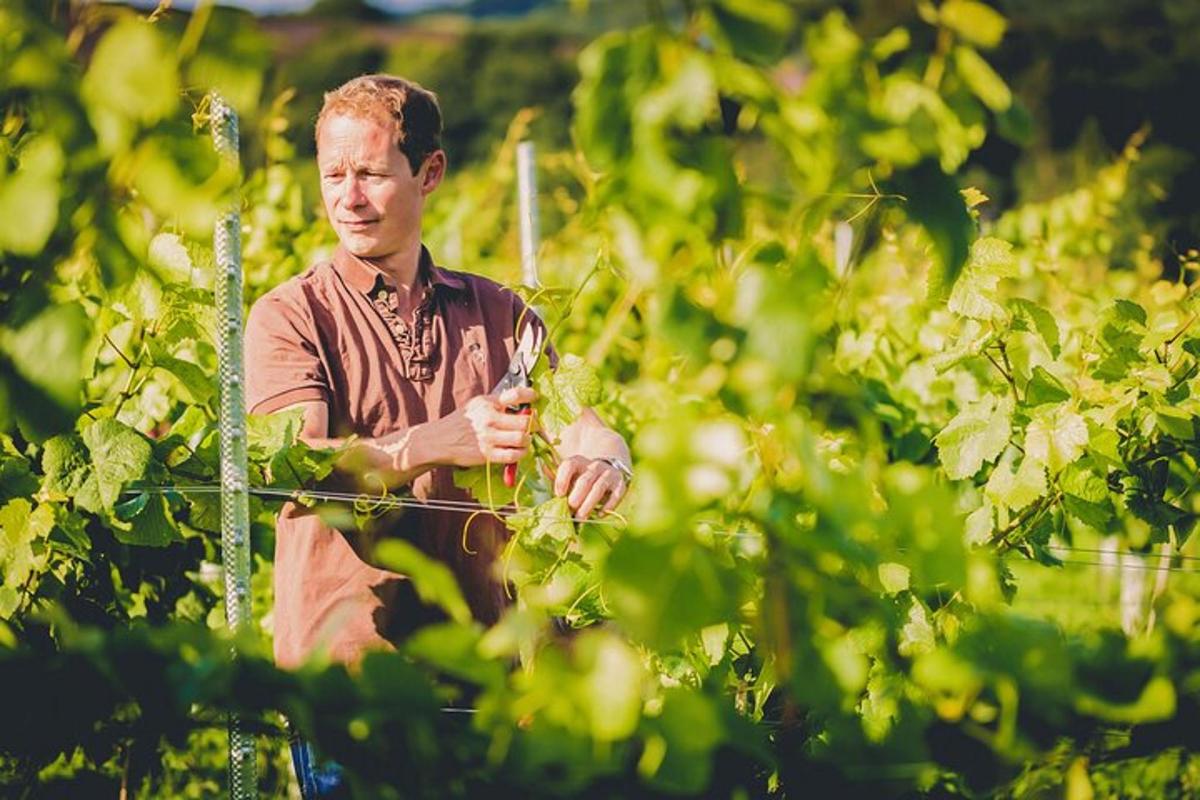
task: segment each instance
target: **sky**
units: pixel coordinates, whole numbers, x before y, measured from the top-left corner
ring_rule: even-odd
[[[316,0],[218,0],[218,4],[243,8],[259,14],[303,11],[313,4]],[[387,12],[398,13],[411,12],[437,6],[463,5],[467,0],[367,0],[371,4]],[[198,0],[174,0],[172,7],[187,10],[193,9]],[[154,7],[158,0],[117,0],[128,4],[143,7]]]

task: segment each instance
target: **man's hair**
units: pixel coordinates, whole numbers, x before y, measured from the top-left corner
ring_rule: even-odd
[[[440,108],[435,94],[412,81],[386,74],[370,74],[351,79],[332,91],[325,93],[323,106],[317,117],[315,132],[318,136],[324,122],[331,117],[340,115],[372,120],[392,126],[395,132],[395,144],[406,157],[415,176],[428,155],[441,148],[442,118]]]

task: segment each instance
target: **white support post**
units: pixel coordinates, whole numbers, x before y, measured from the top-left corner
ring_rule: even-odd
[[[519,225],[520,233],[522,276],[522,283],[532,290],[540,287],[537,266],[537,253],[540,242],[535,154],[535,145],[530,141],[519,142],[516,152]]]

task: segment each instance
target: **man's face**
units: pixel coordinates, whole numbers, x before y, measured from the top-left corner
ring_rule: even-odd
[[[418,241],[424,198],[440,183],[445,161],[440,151],[428,157],[417,174],[413,176],[408,160],[395,143],[392,127],[368,118],[339,115],[325,119],[317,136],[317,158],[325,211],[343,246],[358,257],[385,258]]]

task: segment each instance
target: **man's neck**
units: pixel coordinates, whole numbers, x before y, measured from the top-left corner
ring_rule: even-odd
[[[372,263],[386,275],[391,283],[402,292],[412,293],[417,286],[420,277],[419,273],[421,252],[421,244],[418,237],[400,250],[384,257],[370,259]]]

